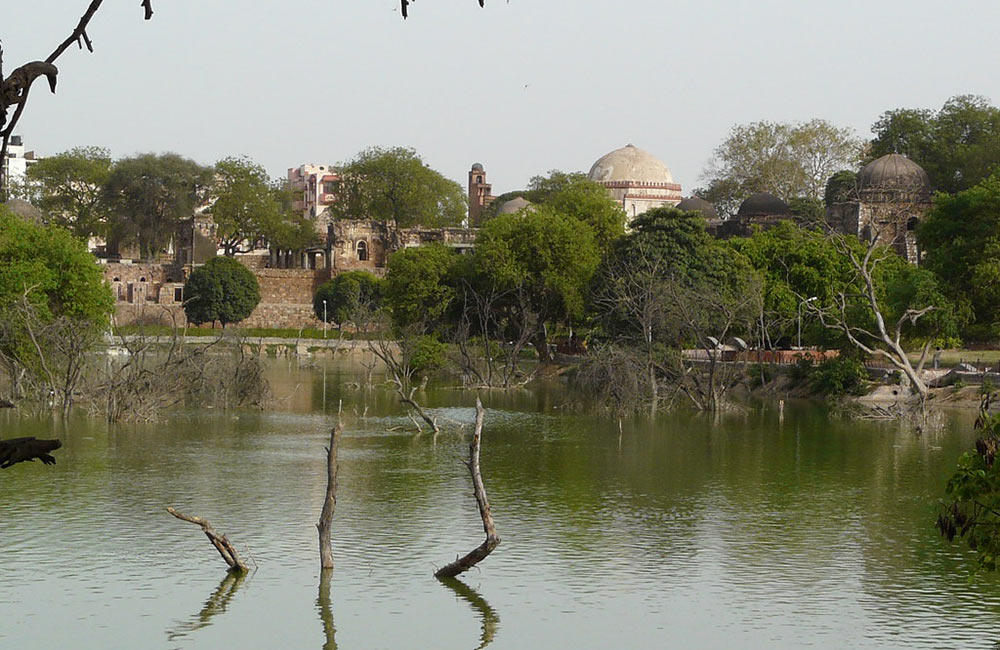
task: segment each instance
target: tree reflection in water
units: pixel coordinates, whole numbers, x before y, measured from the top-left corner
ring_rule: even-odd
[[[483,597],[475,590],[457,578],[438,578],[441,583],[453,591],[458,597],[467,602],[480,614],[482,623],[482,631],[479,645],[476,650],[481,650],[487,646],[493,641],[500,622],[499,615]]]
[[[200,611],[188,621],[181,623],[173,629],[167,632],[168,640],[173,640],[187,635],[199,629],[206,627],[211,624],[213,618],[217,615],[225,612],[246,578],[247,572],[228,572],[214,592],[208,598]]]
[[[325,641],[323,646],[323,650],[336,650],[337,646],[335,639],[336,630],[333,618],[330,595],[331,587],[332,570],[328,569],[321,571],[319,590],[319,594],[317,600],[317,605],[323,628]]]

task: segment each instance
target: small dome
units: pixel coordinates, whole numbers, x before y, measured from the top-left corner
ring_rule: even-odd
[[[498,214],[513,214],[525,208],[533,207],[533,204],[522,197],[519,196],[507,201],[501,205],[498,211]]]
[[[590,170],[588,177],[591,181],[607,183],[628,181],[643,183],[661,183],[672,184],[673,180],[671,172],[664,163],[651,154],[629,143],[627,146],[611,152],[602,157],[595,162]]]
[[[903,155],[897,154],[887,154],[870,163],[863,168],[858,177],[859,189],[870,189],[922,191],[930,190],[930,183],[928,175],[919,165]]]
[[[686,212],[697,212],[706,218],[716,218],[718,215],[715,205],[697,196],[694,196],[683,199],[676,207],[677,209]]]
[[[7,201],[4,205],[12,212],[28,222],[41,225],[44,221],[44,216],[41,210],[24,200],[15,198]]]
[[[472,165],[471,170],[471,171],[476,172],[480,172],[484,171],[484,168],[482,164],[477,162]]]
[[[752,195],[742,202],[737,213],[738,216],[760,216],[783,215],[790,215],[791,211],[789,207],[784,201],[770,193],[762,192]]]

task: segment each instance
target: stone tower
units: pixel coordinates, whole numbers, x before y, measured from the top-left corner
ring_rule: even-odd
[[[485,208],[491,204],[494,198],[492,194],[492,186],[486,180],[486,174],[482,164],[474,163],[469,173],[468,199],[469,205],[469,227],[481,227],[482,215]]]

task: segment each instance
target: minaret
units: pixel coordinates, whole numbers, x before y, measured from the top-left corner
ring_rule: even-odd
[[[491,184],[486,182],[486,174],[482,164],[474,163],[469,173],[469,192],[468,196],[469,206],[469,227],[481,227],[482,212],[493,200]]]

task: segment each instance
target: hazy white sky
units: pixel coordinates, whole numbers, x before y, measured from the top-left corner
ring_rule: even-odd
[[[872,122],[885,110],[898,107],[938,107],[951,95],[974,92],[1000,102],[1000,3],[995,0],[843,0],[828,2],[810,0],[487,0],[484,10],[473,0],[417,0],[404,23],[395,0],[154,0],[155,17],[144,23],[138,0],[108,0],[89,28],[96,54],[70,50],[60,59],[59,94],[50,96],[41,82],[35,88],[19,130],[28,145],[44,156],[86,143],[110,147],[115,158],[143,151],[175,151],[207,164],[227,155],[244,154],[263,162],[274,176],[302,163],[338,163],[370,145],[414,147],[431,166],[465,185],[470,164],[482,161],[497,193],[524,186],[530,176],[552,169],[587,171],[598,156],[631,142],[661,157],[687,192],[697,186],[706,161],[733,124],[759,120],[806,120],[819,116],[868,136]],[[73,29],[88,0],[2,0],[0,22],[6,72],[28,60],[43,59]]]

